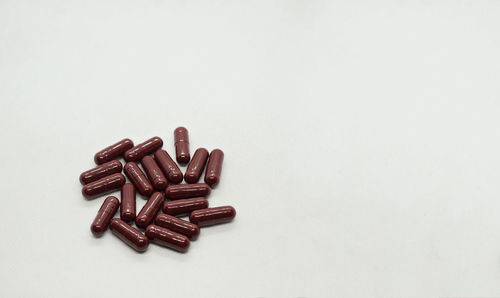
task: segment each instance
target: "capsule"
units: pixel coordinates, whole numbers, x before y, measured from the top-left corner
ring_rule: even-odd
[[[204,181],[212,188],[219,184],[224,154],[220,149],[214,149],[210,154],[210,155],[206,169]]]
[[[133,142],[130,139],[126,138],[96,153],[94,157],[94,160],[96,164],[102,164],[115,159],[118,158],[123,155],[123,153],[134,146]]]
[[[82,189],[82,194],[88,199],[95,198],[103,194],[109,193],[114,191],[122,186],[125,182],[125,177],[120,173],[116,173],[105,177],[93,182],[86,184]]]
[[[137,189],[141,195],[148,196],[152,194],[154,190],[153,187],[149,181],[146,176],[135,162],[127,162],[124,167],[124,171],[126,175],[131,181]]]
[[[141,160],[144,156],[154,153],[154,152],[162,147],[163,143],[162,139],[158,137],[154,137],[146,141],[131,148],[124,153],[124,157],[125,161],[129,162],[132,161],[137,161]]]
[[[102,178],[116,173],[120,173],[122,170],[122,166],[121,162],[117,160],[113,160],[100,165],[92,169],[86,171],[81,174],[79,178],[80,182],[84,185]]]
[[[113,196],[109,196],[103,203],[98,212],[91,226],[91,231],[95,237],[101,237],[106,230],[112,218],[118,209],[120,203],[118,199]]]
[[[159,150],[155,152],[154,157],[156,161],[166,176],[167,180],[171,183],[177,184],[181,182],[183,178],[182,172],[181,171],[175,162],[165,150]]]
[[[135,228],[131,226],[122,220],[118,218],[112,218],[110,225],[111,232],[128,245],[134,249],[139,252],[143,252],[147,250],[149,244],[149,240],[145,235]]]
[[[196,240],[200,234],[200,230],[197,225],[185,220],[166,214],[158,214],[155,219],[155,224],[162,227],[166,228],[178,233],[182,234],[186,236],[191,240]]]
[[[196,210],[190,213],[189,219],[191,222],[196,224],[201,227],[224,223],[232,221],[236,214],[235,209],[231,206],[222,206],[218,207],[203,209]]]
[[[208,158],[209,153],[208,152],[205,148],[200,148],[195,151],[195,152],[192,159],[187,168],[184,176],[184,180],[188,183],[194,183],[198,182],[198,181],[201,176]]]
[[[189,214],[190,212],[195,210],[208,208],[208,200],[204,197],[197,197],[199,198],[182,199],[171,201],[165,202],[163,206],[163,212],[170,215],[178,215]]]
[[[120,217],[123,221],[128,222],[134,221],[136,217],[136,193],[134,185],[130,183],[127,183],[122,186],[121,193]]]
[[[155,189],[163,191],[167,186],[167,180],[165,176],[154,159],[149,155],[143,157],[141,162],[149,180]]]
[[[160,192],[156,192],[152,194],[152,195],[143,207],[137,216],[135,220],[136,225],[141,228],[145,228],[151,223],[162,206],[164,199],[164,195]]]
[[[159,245],[167,247],[175,250],[181,252],[186,252],[188,249],[190,244],[189,239],[185,236],[165,228],[155,225],[149,225],[146,229],[146,236],[153,242]]]
[[[181,164],[185,164],[189,162],[190,158],[189,145],[189,141],[188,132],[186,128],[182,127],[177,127],[174,131],[174,138],[176,153],[176,158],[177,162]]]
[[[197,183],[195,184],[187,184],[169,185],[166,189],[165,194],[168,199],[174,200],[179,199],[199,197],[203,196],[207,196],[211,193],[211,188],[207,184],[203,183]]]

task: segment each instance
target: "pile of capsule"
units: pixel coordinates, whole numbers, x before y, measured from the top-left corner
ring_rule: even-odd
[[[198,148],[190,159],[188,131],[183,127],[179,127],[174,130],[176,159],[179,164],[188,164],[184,176],[179,167],[166,151],[161,149],[163,142],[161,138],[155,137],[135,146],[130,139],[124,139],[96,153],[94,159],[98,166],[80,174],[80,181],[83,185],[82,193],[88,200],[121,189],[121,201],[113,196],[107,196],[91,225],[91,231],[95,237],[101,237],[109,226],[113,234],[138,252],[146,251],[150,242],[182,252],[186,252],[190,244],[190,240],[195,240],[200,232],[200,227],[229,222],[236,216],[236,210],[230,206],[208,208],[208,202],[206,198],[219,182],[224,154],[221,150],[215,149],[209,154],[205,148]],[[150,198],[136,216],[136,190],[140,195]],[[204,184],[198,182],[206,166]],[[189,214],[189,221],[178,218]],[[126,162],[125,166],[117,159],[123,157]],[[122,169],[131,183],[126,183],[126,177],[121,173]],[[113,218],[120,208],[119,218]],[[144,171],[140,168],[137,162],[141,164]],[[184,179],[187,184],[180,184]]]

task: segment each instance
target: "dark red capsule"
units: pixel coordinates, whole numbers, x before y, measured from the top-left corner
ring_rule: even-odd
[[[127,183],[122,186],[121,193],[120,217],[123,221],[128,222],[134,221],[136,217],[136,193],[134,185],[130,183]]]
[[[111,175],[115,173],[120,173],[122,170],[122,166],[121,162],[117,160],[113,160],[100,165],[92,169],[88,170],[84,172],[79,176],[81,184],[87,184],[91,182],[95,181],[107,176]]]
[[[165,193],[167,198],[173,200],[179,199],[199,197],[204,196],[204,197],[210,195],[211,189],[207,184],[203,183],[197,183],[195,184],[187,184],[169,185],[166,189]]]
[[[162,147],[163,143],[162,139],[158,137],[154,137],[150,139],[140,144],[139,144],[128,150],[124,153],[124,157],[125,161],[129,162],[130,161],[137,161],[141,160],[144,156],[154,153],[154,152]]]
[[[137,251],[142,252],[146,251],[149,244],[149,240],[145,235],[135,228],[131,226],[122,220],[118,218],[113,218],[110,224],[110,228],[114,235],[115,235],[124,242],[131,247]]]
[[[164,195],[160,192],[154,192],[139,213],[136,218],[135,222],[138,227],[143,228],[147,227],[151,223],[162,206],[164,199]]]
[[[185,220],[166,214],[158,214],[155,219],[155,224],[162,227],[166,228],[178,233],[182,234],[186,236],[191,240],[196,240],[200,234],[200,230],[197,225]]]
[[[214,149],[210,154],[210,155],[206,169],[204,181],[212,188],[219,184],[220,178],[221,173],[224,154],[220,149]]]
[[[91,226],[91,231],[95,237],[101,237],[106,230],[111,220],[118,209],[120,203],[117,198],[113,196],[109,196],[103,203],[98,212]]]
[[[177,162],[181,164],[185,164],[189,162],[190,158],[189,145],[189,141],[188,132],[186,128],[182,127],[177,127],[174,131],[174,138],[176,153],[176,158]]]
[[[236,214],[235,209],[231,206],[222,206],[218,207],[196,210],[190,213],[189,219],[191,222],[196,224],[201,227],[224,223],[232,221]]]
[[[163,191],[167,186],[168,182],[165,176],[152,156],[148,155],[143,157],[141,162],[149,180],[155,189]]]
[[[149,225],[146,229],[146,235],[151,241],[155,243],[175,250],[181,252],[186,252],[188,249],[190,244],[189,239],[185,236],[165,228],[155,225]]]
[[[148,196],[152,194],[154,190],[153,187],[149,181],[146,176],[135,162],[127,162],[124,167],[124,171],[126,175],[136,188],[141,195]]]
[[[126,138],[96,153],[94,157],[94,161],[98,164],[102,164],[115,159],[118,158],[123,155],[123,153],[134,146],[133,142],[130,139]]]
[[[189,214],[190,212],[195,210],[208,208],[208,200],[204,197],[196,197],[198,198],[182,199],[165,202],[163,206],[163,212],[170,215],[178,215]]]
[[[192,159],[187,168],[184,176],[184,180],[188,183],[194,183],[198,182],[198,181],[201,176],[208,158],[209,153],[208,152],[205,148],[200,148],[195,151],[195,152]]]
[[[118,189],[125,183],[125,177],[120,173],[116,173],[105,177],[93,182],[86,184],[82,189],[82,193],[86,198],[91,199],[107,193],[109,193]]]
[[[162,170],[166,177],[169,182],[176,184],[181,182],[183,178],[182,172],[181,171],[175,162],[165,150],[159,150],[155,152],[154,157],[159,166]]]

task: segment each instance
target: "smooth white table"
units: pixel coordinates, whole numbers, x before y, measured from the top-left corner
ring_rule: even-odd
[[[0,297],[354,297],[500,297],[500,87],[500,2],[494,1],[134,1],[29,1],[5,0],[0,2],[0,151],[1,160],[0,259]],[[101,239],[94,239],[88,228],[104,198],[86,202],[80,194],[79,173],[93,166],[93,153],[125,136],[139,142],[156,135],[164,138],[166,150],[173,154],[173,129],[182,124],[190,130],[191,152],[200,147],[224,149],[225,157],[221,183],[209,198],[211,206],[231,204],[239,211],[234,223],[205,228],[185,255],[152,244],[145,254],[137,254],[109,232]],[[138,199],[138,210],[146,201]]]

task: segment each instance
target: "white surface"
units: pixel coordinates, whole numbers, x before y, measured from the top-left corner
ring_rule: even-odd
[[[85,1],[79,4],[68,1],[5,1],[0,1],[0,136],[2,206],[0,210],[0,297],[299,297],[479,297],[500,296],[500,129],[500,1]],[[181,124],[190,129],[191,149],[220,147],[226,152],[221,183],[209,198],[211,206],[231,204],[239,211],[234,223],[204,229],[185,255],[152,244],[145,254],[137,254],[108,232],[102,239],[94,239],[88,228],[103,200],[85,201],[80,194],[79,173],[93,166],[93,153],[125,136],[139,142],[156,135],[165,139],[165,148],[173,154],[172,130]]]

